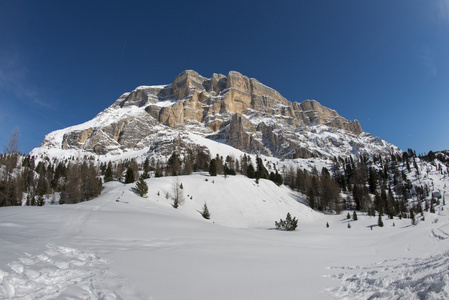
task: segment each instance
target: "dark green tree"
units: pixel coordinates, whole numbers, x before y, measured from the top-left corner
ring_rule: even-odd
[[[368,180],[369,186],[369,190],[371,194],[375,194],[377,190],[377,175],[375,169],[372,167],[370,167],[369,170],[369,175]]]
[[[143,174],[144,179],[150,178],[150,166],[148,157],[147,156],[144,162],[143,168],[143,172],[142,176]]]
[[[125,175],[125,183],[131,183],[135,182],[135,177],[133,169],[130,167],[128,167]]]
[[[256,159],[256,167],[257,169],[255,175],[256,178],[267,179],[269,178],[269,175],[267,170],[265,167],[261,158],[257,156]]]
[[[113,179],[112,163],[110,162],[109,162],[105,171],[104,180],[106,182],[112,181]]]
[[[285,220],[282,219],[281,218],[279,222],[275,221],[275,223],[276,229],[286,231],[294,231],[297,227],[298,220],[294,217],[292,218],[290,213],[288,213]]]
[[[177,176],[180,174],[181,168],[181,161],[176,151],[174,152],[173,152],[167,163],[168,173],[172,175],[173,176]]]
[[[43,195],[38,195],[37,198],[36,202],[36,206],[43,206],[45,203]]]
[[[279,186],[283,184],[283,179],[282,175],[279,174],[277,170],[276,169],[276,173],[272,172],[270,173],[270,177],[269,179],[275,183],[275,184]]]
[[[209,211],[206,203],[205,202],[203,208],[202,212],[202,216],[206,219],[210,219],[210,213]]]
[[[256,176],[254,168],[252,164],[250,163],[249,162],[246,172],[248,178],[255,178]]]
[[[383,227],[384,225],[384,223],[383,223],[381,214],[379,214],[378,219],[378,225],[379,227]]]
[[[135,190],[139,196],[144,197],[148,192],[148,186],[144,179],[143,175],[141,175],[136,183]]]
[[[316,207],[315,196],[315,194],[313,190],[312,187],[309,187],[307,195],[307,199],[310,207],[313,209],[317,208]]]
[[[212,176],[217,176],[217,170],[216,161],[215,159],[211,159],[209,166],[209,175]]]

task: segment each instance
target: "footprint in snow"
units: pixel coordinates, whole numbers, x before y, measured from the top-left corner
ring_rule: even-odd
[[[136,291],[126,290],[124,279],[109,272],[108,267],[109,262],[92,253],[69,247],[51,245],[47,245],[47,249],[39,255],[32,255],[28,254],[8,264],[10,270],[0,270],[0,299],[52,299],[56,298],[65,299],[125,299],[129,298],[136,299],[147,299]]]
[[[422,259],[397,259],[376,264],[360,267],[333,267],[329,269],[339,269],[343,271],[342,273],[329,275],[329,277],[341,281],[340,287],[326,290],[336,299],[449,299],[449,251],[438,255]]]

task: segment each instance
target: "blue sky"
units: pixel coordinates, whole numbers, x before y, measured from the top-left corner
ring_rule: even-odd
[[[40,144],[48,132],[87,121],[114,102],[122,94],[140,85],[167,84],[185,69],[192,69],[209,78],[213,73],[227,74],[231,70],[238,71],[275,89],[290,101],[316,100],[348,119],[358,119],[365,131],[388,141],[405,150],[410,147],[420,153],[449,148],[449,0],[387,0],[365,1],[355,0],[255,1],[45,1],[0,0],[0,144],[5,146],[13,129],[17,127],[21,133],[19,144],[21,151],[27,153]]]

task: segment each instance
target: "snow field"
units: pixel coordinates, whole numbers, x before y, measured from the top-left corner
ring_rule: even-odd
[[[172,208],[172,199],[165,199],[165,192],[172,194],[174,177],[154,178],[148,179],[149,192],[146,198],[139,197],[133,191],[134,184],[106,183],[102,195],[90,201],[73,205],[47,205],[43,207],[13,207],[0,209],[0,299],[268,299],[405,299],[448,299],[448,240],[449,220],[446,207],[438,206],[436,214],[424,213],[425,219],[413,227],[409,219],[383,219],[385,227],[377,227],[377,218],[358,213],[359,221],[346,220],[347,210],[340,215],[329,215],[316,212],[301,203],[302,196],[285,187],[278,187],[269,181],[261,180],[258,185],[252,180],[242,176],[212,177],[205,174],[178,177],[183,186],[185,203],[177,209]],[[285,217],[287,211],[299,219],[297,232],[282,232],[273,230],[275,220]],[[211,214],[211,220],[204,220],[200,213],[206,201]]]

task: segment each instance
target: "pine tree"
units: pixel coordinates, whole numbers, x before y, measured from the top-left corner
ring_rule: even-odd
[[[144,162],[143,171],[144,171],[143,174],[144,179],[150,178],[150,169],[149,160],[147,156]]]
[[[125,175],[125,183],[131,183],[135,182],[135,177],[133,169],[130,167],[128,167]]]
[[[210,213],[208,209],[206,202],[203,207],[202,216],[206,219],[210,219]]]
[[[356,220],[357,222],[358,218],[356,211],[354,210],[352,218],[355,222]]]
[[[383,223],[381,214],[379,214],[378,219],[378,225],[379,227],[383,227],[384,225],[384,223]]]
[[[148,186],[144,179],[144,177],[143,175],[139,177],[139,179],[136,184],[135,189],[138,195],[142,197],[144,197],[148,192]]]
[[[209,175],[212,176],[217,176],[217,168],[216,161],[215,159],[211,159],[209,166]]]
[[[294,231],[297,227],[298,220],[294,217],[292,218],[290,213],[288,213],[285,220],[280,219],[279,223],[275,221],[275,223],[276,229],[286,231]]]
[[[172,175],[173,176],[177,176],[180,174],[181,168],[181,161],[176,151],[174,152],[173,152],[167,163],[168,173]]]
[[[247,168],[246,173],[248,178],[255,178],[256,176],[254,168],[252,164],[250,162]]]
[[[261,179],[268,179],[269,177],[268,171],[267,170],[263,164],[263,162],[261,158],[257,156],[256,159],[256,167],[257,169],[255,173],[255,177]]]
[[[312,187],[309,187],[307,197],[308,203],[309,201],[309,207],[310,205],[311,209],[315,209],[316,206],[315,199],[314,191],[313,191]]]
[[[137,181],[139,177],[139,166],[135,158],[132,158],[129,164],[129,168],[131,168],[133,172],[134,178],[133,182]]]
[[[369,183],[369,190],[371,194],[375,194],[377,189],[377,176],[374,168],[372,167],[370,167],[369,170],[368,185]]]
[[[45,202],[44,199],[43,195],[38,195],[37,197],[36,206],[43,206]]]
[[[105,171],[104,180],[106,182],[112,181],[113,179],[112,164],[113,163],[109,162],[107,167]]]
[[[328,229],[329,227],[329,223],[327,221],[326,226]]]

